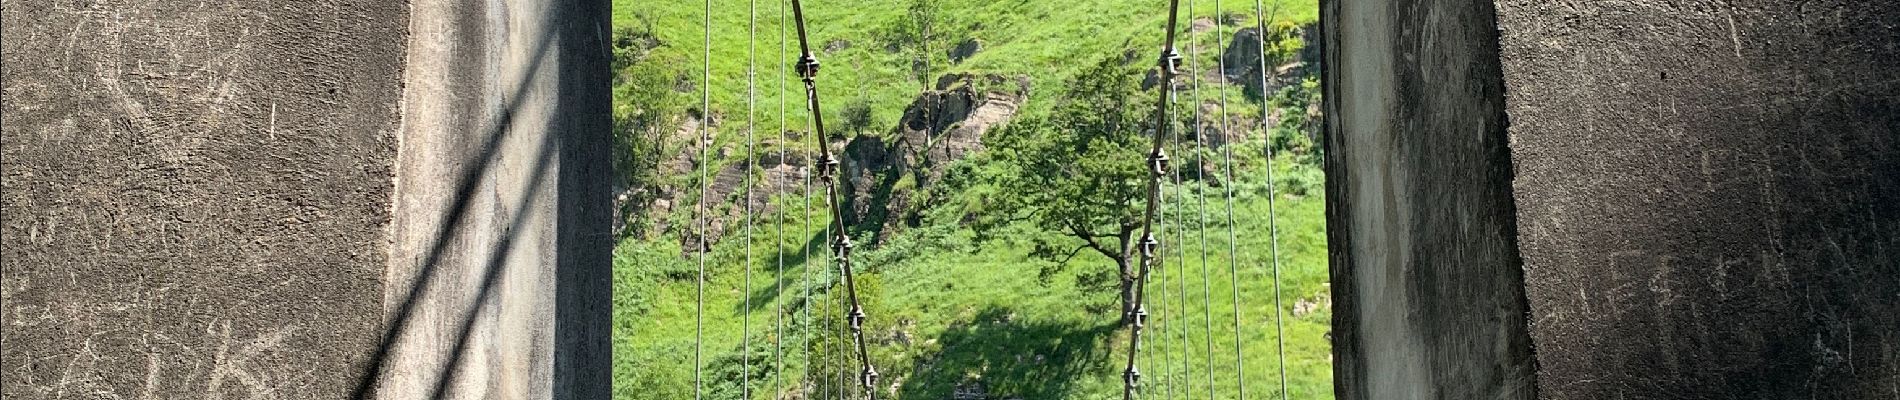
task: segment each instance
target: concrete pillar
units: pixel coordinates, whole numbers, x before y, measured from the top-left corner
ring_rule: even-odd
[[[0,13],[0,58],[5,62],[0,174],[3,180],[0,250],[0,398],[372,398],[587,399],[608,397],[610,295],[608,6],[605,0],[226,1],[178,2],[8,0]]]
[[[1335,390],[1341,399],[1532,399],[1532,361],[1510,183],[1512,178],[1493,15],[1486,0],[1322,0],[1325,130],[1329,241],[1334,306]]]
[[[1516,178],[1514,183],[1542,396],[1551,399],[1661,398],[1844,399],[1900,398],[1900,3],[1888,1],[1658,0],[1572,4],[1511,0],[1497,3]]]
[[[1335,281],[1337,310],[1337,383],[1342,399],[1436,398],[1667,399],[1900,398],[1900,39],[1900,3],[1844,0],[1645,0],[1618,2],[1335,0],[1323,6],[1327,53],[1328,171]],[[1455,322],[1455,335],[1490,333],[1491,351],[1472,352],[1468,342],[1445,340],[1421,321]],[[1509,247],[1510,258],[1463,250],[1437,259],[1418,255],[1447,252],[1423,246]],[[1528,338],[1530,362],[1505,351]],[[1522,303],[1517,315],[1481,305]],[[1504,380],[1460,379],[1486,376],[1518,377]]]

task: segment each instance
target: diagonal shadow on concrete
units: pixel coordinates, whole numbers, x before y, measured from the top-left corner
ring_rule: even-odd
[[[389,371],[395,346],[410,334],[426,294],[451,283],[439,282],[457,250],[470,244],[459,240],[463,232],[481,225],[474,212],[483,197],[496,195],[486,192],[511,136],[540,135],[524,189],[498,188],[494,191],[522,193],[501,231],[483,267],[472,305],[457,319],[456,339],[439,371],[434,373],[430,399],[451,397],[478,324],[490,309],[522,233],[533,223],[553,223],[555,235],[552,398],[606,398],[610,393],[611,247],[608,182],[612,172],[607,153],[611,126],[607,41],[607,3],[599,0],[556,0],[551,12],[520,25],[545,27],[523,64],[521,76],[491,119],[469,128],[482,131],[485,139],[456,180],[452,202],[443,213],[433,239],[400,303],[393,307],[379,345],[350,398],[375,399],[381,380]],[[547,121],[540,131],[518,129],[515,116],[529,107],[547,107]],[[450,74],[441,78],[454,88],[478,88],[487,84],[478,76]],[[532,100],[525,93],[553,78],[553,94],[544,93]],[[553,221],[533,221],[537,208],[554,207]],[[552,180],[555,205],[535,200]],[[481,7],[470,7],[457,17],[480,19]],[[470,51],[457,48],[449,58],[467,59]],[[553,105],[535,103],[552,99]],[[542,71],[549,65],[557,71]]]

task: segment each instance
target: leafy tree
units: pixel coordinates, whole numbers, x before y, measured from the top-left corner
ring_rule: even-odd
[[[943,47],[934,45],[941,42],[945,36],[943,20],[939,14],[944,5],[941,0],[909,0],[904,12],[889,24],[882,27],[874,35],[891,52],[911,52],[901,61],[908,64],[914,79],[924,85],[930,85],[931,65],[938,57],[930,49]]]
[[[626,235],[645,230],[653,222],[636,216],[638,210],[651,202],[658,194],[657,187],[665,179],[659,173],[659,162],[671,155],[665,142],[666,133],[678,127],[676,119],[684,110],[687,103],[675,90],[680,76],[673,66],[683,62],[677,56],[655,51],[664,44],[651,31],[651,26],[644,25],[638,29],[626,27],[615,30],[613,45],[614,96],[617,100],[613,109],[613,164],[618,177],[614,187],[623,197],[618,200],[618,221],[627,225],[617,230],[618,234]]]
[[[1146,156],[1150,149],[1155,98],[1139,89],[1138,78],[1143,71],[1125,66],[1119,57],[1110,57],[1073,77],[1049,114],[1033,116],[1012,123],[991,137],[989,155],[1002,166],[989,174],[1000,194],[990,205],[994,215],[978,219],[975,229],[983,233],[1017,221],[1026,221],[1054,235],[1036,235],[1034,255],[1056,263],[1043,274],[1050,275],[1080,253],[1090,251],[1116,263],[1124,323],[1133,304],[1133,290],[1139,267],[1136,251],[1148,178]],[[1086,273],[1082,283],[1100,285],[1109,279],[1089,280]]]
[[[851,132],[855,134],[862,134],[863,131],[871,127],[875,123],[873,110],[865,99],[860,98],[849,103],[841,110],[842,120],[841,130]]]

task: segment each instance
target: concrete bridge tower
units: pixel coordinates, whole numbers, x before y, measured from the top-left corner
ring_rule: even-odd
[[[1900,399],[1900,3],[1888,1],[1664,0],[1602,1],[1488,0],[1326,0],[1322,3],[1330,250],[1335,294],[1336,387],[1341,399]]]
[[[0,224],[0,397],[8,399],[106,398],[227,399],[600,399],[609,397],[610,269],[608,7],[606,0],[318,0],[96,1],[4,0],[0,8],[0,61],[4,61],[0,156],[4,213]]]

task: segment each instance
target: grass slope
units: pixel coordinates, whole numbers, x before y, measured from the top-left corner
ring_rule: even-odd
[[[1115,293],[1078,289],[1077,276],[1114,267],[1108,260],[1085,253],[1051,276],[1041,273],[1050,262],[1031,258],[1028,239],[976,244],[951,207],[939,207],[924,224],[857,256],[861,301],[871,316],[866,336],[885,383],[902,382],[895,399],[940,399],[980,381],[990,398],[1057,399],[1119,399],[1127,336],[1114,325]],[[629,239],[615,252],[615,397],[619,399],[686,399],[694,396],[695,337],[703,337],[704,386],[710,399],[737,399],[742,375],[751,377],[753,400],[803,390],[818,398],[845,385],[817,384],[813,376],[856,362],[842,360],[836,271],[823,257],[825,211],[815,204],[806,212],[800,197],[777,199],[785,215],[760,215],[749,243],[735,233],[705,256],[704,308],[696,309],[700,263],[694,255],[682,255],[676,238]],[[1275,314],[1284,315],[1289,394],[1296,398],[1331,398],[1327,307],[1294,317],[1297,302],[1324,303],[1327,279],[1322,199],[1281,194],[1277,204],[1283,300],[1275,307],[1265,185],[1251,183],[1264,171],[1244,170],[1234,211],[1237,254],[1230,256],[1221,191],[1210,190],[1204,211],[1192,197],[1170,209],[1189,219],[1170,249],[1180,251],[1153,278],[1149,303],[1153,314],[1141,364],[1150,397],[1237,398],[1241,381],[1250,397],[1270,396],[1279,390]],[[1076,67],[1134,48],[1137,63],[1153,57],[1164,16],[1164,1],[934,0],[941,22],[931,72],[992,72],[1032,76],[1035,83],[1028,112],[1040,112]],[[872,127],[890,127],[921,88],[910,70],[917,52],[891,52],[874,38],[898,26],[912,0],[839,1],[813,0],[805,4],[815,46],[822,48],[841,39],[852,43],[819,55],[826,67],[820,82],[830,114],[856,103],[873,110]],[[741,140],[747,117],[747,1],[713,1],[712,102],[723,143]],[[673,70],[693,86],[700,80],[702,2],[615,2],[614,24],[650,32],[661,40],[654,59],[678,63]],[[777,0],[758,3],[756,129],[762,139],[779,129],[780,38]],[[1250,27],[1253,2],[1228,1],[1217,12],[1212,1],[1200,0],[1181,19],[1240,13]],[[980,38],[985,49],[959,65],[944,61],[943,48],[965,38]],[[1277,20],[1304,24],[1316,18],[1316,2],[1304,0],[1281,4]],[[803,130],[801,83],[784,79],[788,125]],[[1186,37],[1201,41],[1198,62],[1209,69],[1218,52],[1213,33]],[[1308,171],[1290,154],[1274,162],[1276,172]],[[1239,336],[1246,369],[1236,376],[1235,336]],[[1237,114],[1256,107],[1228,89]],[[1008,236],[1025,238],[1044,233],[1022,228]],[[1235,281],[1238,285],[1240,328],[1235,328]],[[677,94],[698,104],[697,88]],[[1245,148],[1263,147],[1257,131]],[[785,57],[796,57],[797,43],[790,42]]]
[[[1074,283],[1074,273],[1114,268],[1101,258],[1078,257],[1060,274],[1040,280],[1041,261],[1029,258],[1027,244],[969,245],[969,232],[937,226],[937,232],[914,231],[902,239],[928,243],[894,243],[864,256],[877,271],[859,276],[865,306],[872,316],[869,331],[880,370],[905,382],[898,398],[928,399],[949,398],[956,385],[980,379],[992,395],[1037,399],[1117,397],[1127,338],[1115,325],[1113,292],[1081,292]],[[1198,229],[1198,209],[1183,206],[1175,216],[1190,218],[1169,265],[1152,278],[1150,305],[1154,314],[1142,365],[1152,391],[1190,390],[1195,398],[1236,398],[1233,284],[1239,281],[1246,391],[1257,396],[1275,393],[1278,387],[1273,293],[1265,197],[1243,196],[1235,205],[1238,256],[1230,258],[1219,191],[1211,191],[1206,229]],[[838,315],[834,273],[816,257],[809,264],[800,253],[808,246],[815,254],[821,231],[804,229],[804,219],[791,215],[782,238],[776,232],[777,219],[760,220],[753,240],[752,285],[745,285],[745,244],[736,240],[723,243],[708,255],[704,339],[711,386],[732,399],[742,332],[752,332],[755,398],[772,398],[773,341],[783,337],[787,388],[800,385],[809,351],[823,353],[831,349],[805,347],[812,328],[799,306],[807,284],[817,284],[816,315]],[[616,399],[675,399],[691,397],[695,311],[696,260],[681,256],[668,244],[628,242],[616,254]],[[1281,270],[1290,394],[1297,398],[1330,398],[1329,315],[1325,309],[1294,317],[1295,303],[1322,301],[1326,273],[1322,201],[1316,197],[1286,197],[1277,205],[1281,236]],[[775,306],[787,307],[785,335],[776,334]],[[778,255],[786,255],[784,279],[777,279]],[[895,259],[891,252],[915,252],[887,264],[874,261]],[[823,225],[822,211],[813,211],[813,225]],[[1238,280],[1229,277],[1230,259],[1238,270]],[[1205,266],[1199,235],[1206,233]],[[1215,396],[1205,396],[1211,379]],[[1213,341],[1209,372],[1209,332]],[[741,329],[749,314],[751,330]]]

